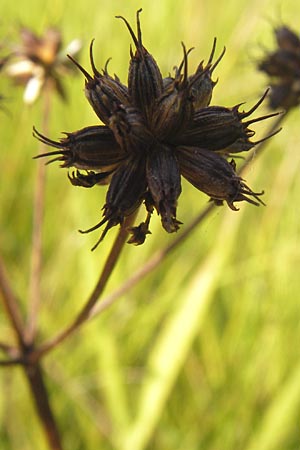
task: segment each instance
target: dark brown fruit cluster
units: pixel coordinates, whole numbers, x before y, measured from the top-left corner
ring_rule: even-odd
[[[111,227],[120,224],[144,202],[147,214],[145,221],[131,229],[130,243],[142,244],[149,233],[150,216],[155,209],[160,216],[163,228],[169,233],[177,231],[181,223],[176,216],[177,202],[181,192],[181,175],[217,203],[225,201],[231,209],[236,210],[235,202],[246,201],[255,205],[261,204],[260,193],[253,192],[236,173],[234,161],[227,162],[229,155],[251,149],[257,143],[249,140],[255,134],[249,127],[251,123],[270,117],[274,114],[250,120],[248,118],[262,102],[265,96],[248,112],[240,111],[239,105],[229,108],[209,105],[215,83],[212,79],[212,73],[223,55],[224,51],[213,65],[216,41],[207,64],[200,63],[193,75],[188,75],[188,55],[191,50],[187,50],[183,44],[183,60],[175,70],[174,76],[163,77],[155,60],[143,45],[139,10],[137,14],[137,35],[125,18],[120,17],[125,23],[135,44],[135,51],[130,51],[128,86],[124,85],[117,76],[111,77],[106,68],[98,72],[93,59],[93,41],[90,48],[92,75],[72,59],[85,77],[85,95],[103,125],[87,127],[72,133],[68,133],[59,141],[53,141],[34,130],[34,134],[43,142],[58,149],[40,156],[55,156],[51,161],[62,161],[61,167],[78,169],[69,176],[71,183],[77,186],[91,187],[97,184],[109,184],[102,220],[86,233],[106,225],[97,245]]]
[[[287,110],[300,104],[300,40],[298,36],[285,25],[275,29],[274,32],[277,44],[275,51],[267,53],[264,59],[259,63],[258,68],[269,76],[271,81],[271,93],[269,97],[270,105],[271,109],[283,108]]]

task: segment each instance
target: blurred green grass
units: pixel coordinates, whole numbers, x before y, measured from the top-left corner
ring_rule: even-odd
[[[251,163],[245,178],[254,190],[264,189],[267,207],[256,208],[245,203],[237,214],[224,207],[217,209],[161,267],[104,313],[44,359],[48,385],[54,410],[62,432],[66,449],[163,450],[298,450],[300,446],[300,385],[299,348],[300,334],[299,269],[300,257],[298,208],[300,194],[299,109],[288,117],[281,133],[270,141],[266,152]],[[21,23],[40,32],[50,23],[62,27],[66,43],[77,36],[84,40],[81,63],[88,68],[88,45],[95,37],[95,61],[101,68],[111,55],[110,70],[126,80],[130,39],[123,23],[113,17],[122,13],[133,24],[136,9],[143,6],[142,25],[145,45],[157,59],[165,75],[182,59],[180,41],[197,48],[190,55],[191,69],[209,54],[214,36],[218,37],[218,52],[226,45],[227,53],[215,72],[219,80],[212,103],[228,106],[244,101],[252,106],[265,88],[265,78],[255,71],[253,60],[263,53],[259,45],[272,46],[272,27],[283,22],[300,31],[300,11],[295,1],[288,0],[283,3],[265,0],[248,2],[244,0],[175,2],[170,0],[146,2],[94,1],[26,1],[26,8],[19,10],[13,2],[2,0],[1,35],[13,38],[17,26]],[[94,284],[114,237],[114,230],[93,254],[89,251],[97,235],[80,236],[75,230],[91,226],[98,220],[105,193],[103,189],[83,190],[71,187],[64,171],[52,165],[47,170],[47,187],[44,232],[43,302],[40,317],[40,340],[49,337],[66,325],[80,309]],[[41,102],[27,109],[21,102],[22,92],[1,79],[0,88],[7,99],[5,105],[11,114],[1,113],[0,245],[14,288],[26,306],[28,285],[32,213],[31,209],[36,163],[30,158],[37,153],[38,144],[32,137],[32,126],[41,127]],[[0,407],[0,441],[2,449],[43,450],[46,446],[21,371],[16,368],[0,371],[1,388]],[[70,99],[68,106],[55,99],[51,116],[50,135],[56,139],[61,133],[97,123],[97,119],[84,97],[81,75],[66,82]],[[152,233],[143,247],[127,247],[107,288],[108,293],[130,276],[155,250],[175,239],[162,231],[158,219],[153,218]],[[178,218],[187,225],[208,201],[203,195],[184,182],[178,210]],[[1,341],[12,340],[13,336],[6,319],[0,315]],[[256,126],[260,136],[268,125]]]

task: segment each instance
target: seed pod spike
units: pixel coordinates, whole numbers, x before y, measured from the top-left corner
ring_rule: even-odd
[[[263,138],[257,141],[253,142],[252,143],[253,146],[260,144],[265,141],[277,134],[283,129],[281,128],[278,129],[274,131],[274,132]]]
[[[95,39],[92,39],[91,43],[90,44],[90,62],[92,70],[94,74],[94,75],[100,77],[101,75],[97,69],[95,65],[94,59],[93,56],[93,47]]]
[[[32,158],[34,159],[38,159],[44,157],[52,156],[57,155],[61,155],[65,152],[63,150],[61,151],[53,151],[40,154],[37,155]],[[62,159],[64,159],[63,156]],[[47,165],[49,163],[48,161]]]
[[[207,65],[211,65],[213,58],[215,53],[216,47],[217,38],[215,37],[214,37],[212,49],[209,57]]]
[[[209,72],[211,72],[210,71],[209,67],[207,67],[201,72],[199,72],[195,74],[189,82],[189,91],[193,85],[201,78]]]
[[[106,222],[107,222],[108,218],[106,217],[103,219],[98,223],[92,227],[88,229],[84,230],[78,230],[81,234],[85,234],[89,233],[98,229]]]
[[[59,157],[55,158],[54,158],[46,162],[45,165],[49,165],[50,164],[57,161],[65,161],[65,160],[64,156]],[[61,164],[63,165],[60,165],[60,167],[65,167],[65,164]],[[44,154],[42,155],[40,156],[47,156]]]
[[[33,128],[33,136],[41,142],[45,144],[45,145],[49,145],[56,148],[61,149],[62,147],[61,143],[58,142],[48,138],[40,133],[34,126]],[[35,158],[42,156],[44,155],[39,155]],[[53,154],[53,152],[50,153]],[[47,156],[46,153],[45,156]]]
[[[138,38],[135,34],[131,26],[127,20],[127,19],[122,16],[115,16],[116,18],[121,19],[124,21],[132,38],[137,50],[141,50],[141,54],[143,54],[142,49],[143,51],[142,40],[142,36],[140,24],[139,15],[142,10],[143,9],[139,9],[137,12],[137,28]]]
[[[104,75],[108,75],[108,65],[112,58],[110,58],[112,57],[108,58],[106,62],[104,67],[103,72]]]
[[[245,187],[240,190],[241,197],[249,203],[250,203],[256,206],[259,206],[260,204],[266,206],[266,204],[261,200],[260,196],[264,194],[264,191],[258,192],[254,192],[245,185],[243,186]],[[246,195],[250,195],[256,199],[254,201],[252,198],[246,197]]]
[[[246,117],[250,116],[262,103],[265,99],[270,90],[270,88],[268,88],[263,95],[258,101],[249,111],[245,112],[239,113],[241,118],[244,119]]]
[[[115,223],[110,221],[111,217],[106,217],[99,222],[99,223],[92,227],[86,230],[77,230],[82,234],[86,234],[96,230],[97,229],[99,229],[104,223],[108,222],[100,237],[93,247],[92,246],[91,251],[94,251],[103,240],[110,228],[112,228],[115,224]]]
[[[86,77],[87,81],[93,81],[93,77],[76,61],[72,56],[68,54],[67,56],[77,67],[84,75]]]
[[[184,55],[183,62],[184,62],[183,67],[184,72],[183,75],[183,83],[185,84],[188,78],[188,55],[189,51],[187,51],[184,43],[182,41],[181,43],[183,50]]]
[[[130,51],[129,51],[131,59],[135,56],[134,55],[132,48],[132,46],[130,43]]]
[[[180,67],[174,66],[173,69],[174,70],[176,74],[180,74],[183,68],[185,61],[184,57],[179,66]],[[194,51],[194,47],[191,47],[187,52],[187,57],[190,54],[193,49]]]
[[[226,48],[225,45],[220,55],[213,65],[210,68],[210,73],[212,73],[215,69],[219,63],[222,59],[226,52]],[[209,65],[212,63],[208,62],[208,66]]]
[[[102,241],[107,233],[109,229],[110,228],[106,228],[101,235],[99,239],[96,243],[91,249],[91,251],[94,251]]]
[[[270,118],[277,116],[283,113],[281,112],[274,112],[276,113],[272,113],[252,119],[246,122],[243,122],[244,125],[247,126],[254,123]]]
[[[112,226],[112,225],[108,223],[106,227],[100,236],[100,237],[93,247],[92,246],[91,251],[94,251],[103,240],[105,237],[107,233]]]
[[[137,25],[137,29],[138,41],[141,46],[142,46],[142,34],[141,30],[140,19],[139,17],[141,12],[142,12],[142,8],[141,8],[137,11],[136,15]]]

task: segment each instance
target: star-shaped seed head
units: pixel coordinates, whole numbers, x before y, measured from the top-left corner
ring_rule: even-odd
[[[149,232],[150,217],[155,210],[160,217],[163,228],[169,233],[176,232],[182,223],[177,217],[177,205],[181,190],[181,177],[185,178],[195,187],[206,194],[218,204],[226,202],[231,209],[238,210],[234,203],[244,201],[256,205],[263,204],[260,197],[264,192],[253,192],[237,174],[231,155],[252,149],[259,141],[251,141],[255,131],[249,128],[253,123],[274,116],[276,113],[252,119],[248,118],[260,106],[267,93],[248,111],[240,110],[241,104],[230,108],[219,106],[209,106],[216,81],[211,80],[213,73],[224,54],[225,49],[213,64],[216,45],[216,39],[207,64],[200,62],[194,74],[188,75],[188,56],[190,52],[182,43],[183,57],[173,76],[163,77],[156,61],[145,47],[142,38],[139,9],[136,19],[137,29],[136,34],[125,18],[117,16],[124,21],[133,41],[134,49],[130,48],[130,58],[127,85],[122,83],[117,76],[111,77],[106,66],[101,72],[96,68],[93,56],[93,41],[90,47],[91,74],[75,60],[70,58],[85,76],[85,95],[103,125],[94,125],[66,135],[58,142],[41,135],[35,128],[34,133],[37,139],[57,149],[39,156],[54,156],[49,162],[60,161],[61,167],[76,168],[69,176],[72,185],[87,187],[108,183],[108,187],[102,220],[84,233],[104,226],[104,230],[94,248],[104,237],[109,229],[120,224],[144,203],[147,217],[140,224],[129,229],[131,236],[128,242],[138,245],[143,243]]]

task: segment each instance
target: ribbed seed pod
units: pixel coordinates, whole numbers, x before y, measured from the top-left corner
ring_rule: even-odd
[[[127,20],[121,16],[116,16],[124,21],[129,31],[136,48],[135,54],[131,51],[131,57],[128,78],[128,90],[131,102],[141,110],[146,119],[150,119],[153,112],[155,101],[162,94],[163,88],[163,82],[160,70],[155,60],[142,44],[142,36],[139,16],[141,11],[141,9],[137,11],[137,36],[136,36]]]
[[[247,112],[239,112],[240,105],[237,105],[232,108],[228,108],[216,106],[202,108],[196,111],[191,122],[184,132],[179,135],[176,139],[176,143],[185,145],[198,146],[213,151],[221,151],[233,153],[249,150],[259,142],[252,142],[248,139],[254,136],[255,132],[247,127],[251,124],[275,116],[279,113],[273,113],[243,122],[243,120],[255,111],[265,98],[266,92],[259,101]]]
[[[229,163],[226,159],[217,153],[211,152],[195,147],[179,147],[177,153],[181,174],[192,184],[197,188],[209,195],[213,200],[222,201],[226,201],[229,207],[234,210],[237,210],[233,202],[246,201],[255,205],[264,204],[259,197],[263,192],[257,193],[253,192],[249,187],[245,185],[241,178],[237,176],[233,165]]]
[[[191,90],[192,87],[203,74],[199,74],[190,82],[188,78],[188,55],[191,50],[187,51],[183,43],[182,44],[184,55],[182,63],[177,70],[174,80],[170,83],[165,83],[166,86],[162,95],[157,101],[155,110],[151,122],[151,129],[153,129],[160,140],[170,139],[172,141],[185,127],[192,119],[194,109],[192,101]]]
[[[129,154],[133,152],[141,152],[145,154],[154,141],[154,137],[149,130],[141,113],[137,108],[120,105],[120,106],[115,109],[109,121],[109,127],[113,132],[116,140],[125,152]]]
[[[126,217],[133,213],[140,205],[142,203],[147,186],[145,174],[145,162],[144,158],[140,158],[134,157],[127,161],[113,174],[106,196],[106,202],[103,208],[104,209],[103,218],[98,224],[87,230],[81,231],[81,233],[87,233],[96,230],[106,223],[106,226],[98,241],[93,249],[101,242],[110,228],[122,223],[125,217]]]
[[[90,61],[94,76],[90,75],[79,63],[70,57],[70,58],[84,75],[86,79],[85,86],[85,94],[90,104],[101,121],[107,125],[114,109],[116,105],[123,104],[129,104],[127,89],[117,78],[113,78],[108,74],[106,68],[102,74],[96,69],[93,57],[93,40],[90,46]]]
[[[55,158],[49,161],[48,164],[55,161],[62,161],[61,167],[74,167],[79,169],[94,170],[100,170],[105,168],[105,172],[115,167],[126,158],[126,155],[116,141],[112,132],[107,126],[90,126],[72,133],[65,133],[66,137],[62,138],[58,141],[51,140],[40,133],[34,128],[34,136],[44,143],[60,150],[45,153],[37,156],[35,158],[50,156],[55,156]]]
[[[176,231],[179,227],[180,222],[176,218],[177,200],[181,192],[181,186],[179,166],[175,155],[172,149],[166,146],[160,145],[156,145],[151,150],[147,159],[146,172],[147,182],[156,210],[160,214],[163,227],[169,233]]]
[[[195,74],[189,77],[189,80],[193,85],[191,89],[191,93],[193,100],[193,105],[195,110],[201,108],[207,107],[211,101],[213,90],[218,81],[212,81],[212,76],[213,72],[223,57],[225,53],[225,46],[219,57],[213,65],[212,63],[215,52],[216,46],[216,37],[213,42],[213,47],[206,66],[205,67],[201,61],[196,70]],[[197,81],[193,83],[193,81],[197,76]]]

